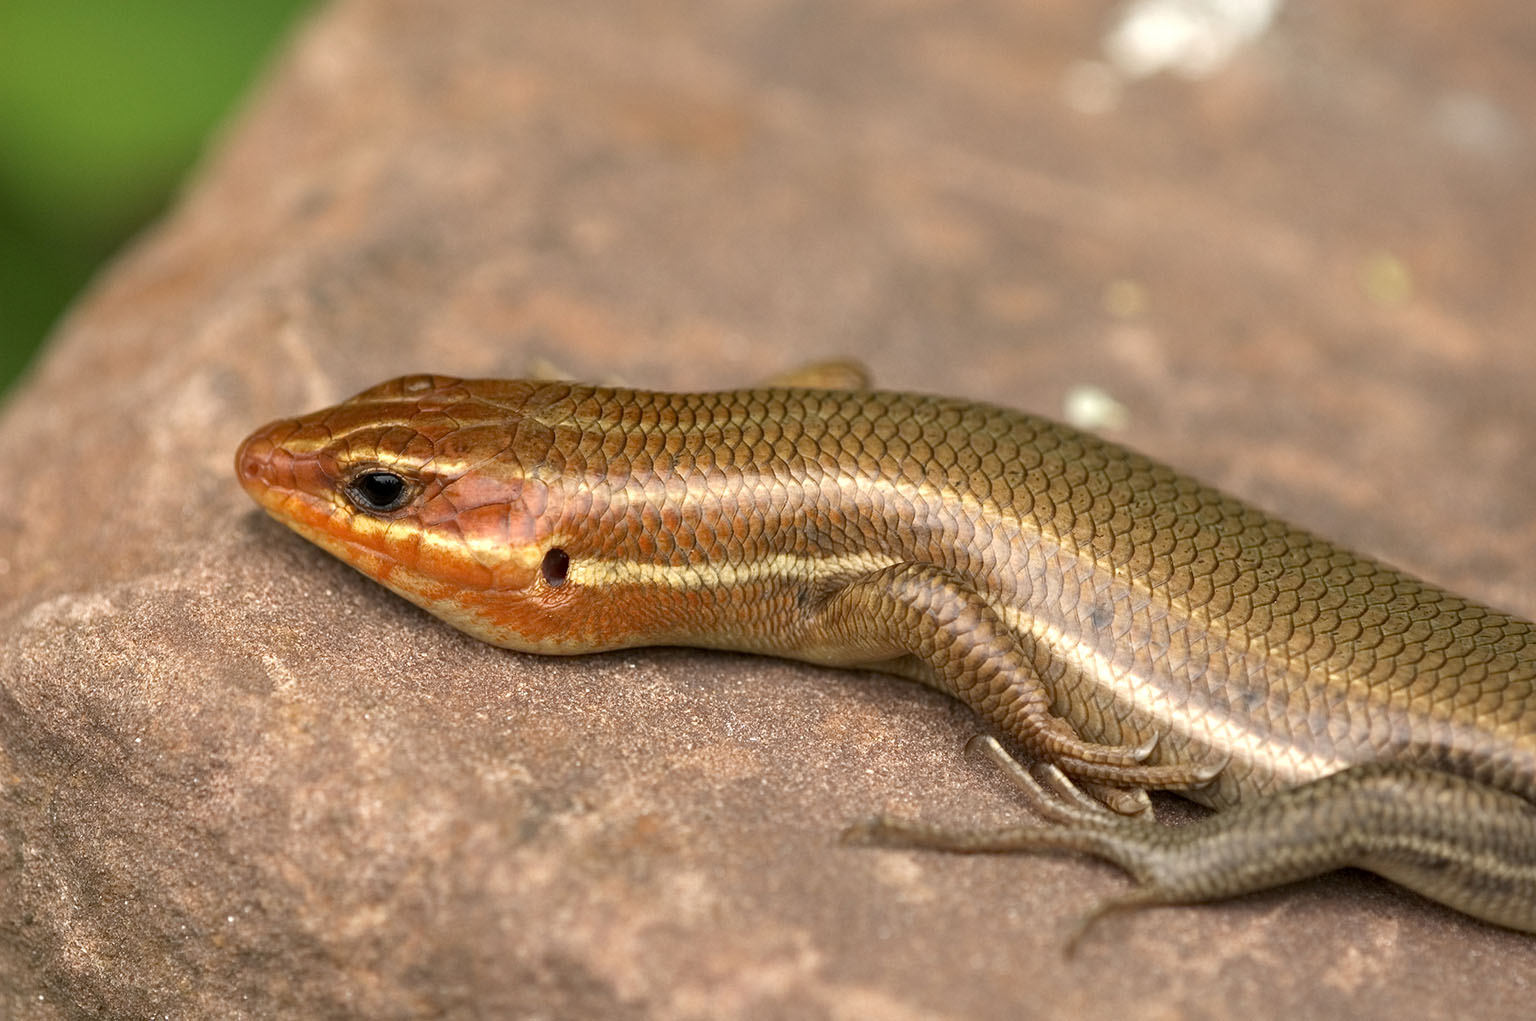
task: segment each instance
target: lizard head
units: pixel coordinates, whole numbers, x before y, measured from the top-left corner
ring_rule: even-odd
[[[576,586],[566,585],[569,559],[561,523],[563,501],[554,428],[538,419],[537,410],[570,393],[564,384],[476,381],[418,374],[381,383],[331,408],[263,425],[240,445],[234,463],[242,486],[267,513],[348,564],[457,627],[493,643],[529,651],[563,652],[559,619]]]

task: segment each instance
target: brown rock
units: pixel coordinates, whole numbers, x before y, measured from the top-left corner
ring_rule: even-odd
[[[1536,88],[1532,88],[1526,0],[1291,6],[1223,71],[1195,83],[1163,76],[1118,88],[1118,103],[1106,113],[1071,106],[1117,100],[1096,58],[1111,13],[1077,4],[462,2],[339,3],[307,29],[171,218],[122,260],[61,330],[46,361],[0,417],[0,1011],[9,1016],[1528,1016],[1536,940],[1480,925],[1352,873],[1208,909],[1165,909],[1105,923],[1075,959],[1060,949],[1087,905],[1125,887],[1113,870],[1070,859],[966,858],[838,847],[843,824],[880,810],[976,824],[1015,817],[1006,786],[962,754],[967,711],[902,681],[692,650],[643,651],[556,662],[475,644],[447,629],[260,517],[231,477],[235,443],[253,426],[408,370],[517,375],[536,356],[579,373],[682,388],[738,384],[819,356],[865,358],[886,385],[950,392],[1056,413],[1082,383],[1104,388],[1129,410],[1119,437],[1356,546],[1524,614],[1536,613]]]

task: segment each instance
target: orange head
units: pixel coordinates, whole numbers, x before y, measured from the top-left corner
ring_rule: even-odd
[[[566,583],[572,537],[561,521],[570,502],[560,481],[555,428],[539,412],[567,400],[573,388],[555,383],[472,381],[418,374],[382,383],[332,408],[268,424],[247,437],[236,454],[235,469],[244,488],[270,515],[377,581],[469,633],[500,645],[532,651],[569,652],[573,588]]]

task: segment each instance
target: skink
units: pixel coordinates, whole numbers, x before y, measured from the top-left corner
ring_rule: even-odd
[[[1112,906],[1216,899],[1350,865],[1370,869],[1469,915],[1536,933],[1536,626],[1449,593],[1299,530],[1138,454],[1042,418],[958,399],[795,385],[717,393],[673,394],[539,381],[463,380],[422,374],[382,383],[332,408],[263,426],[236,453],[237,477],[268,514],[456,628],[508,649],[561,655],[654,644],[725,648],[886,671],[919,680],[963,700],[1037,763],[1028,769],[990,747],[1048,822],[992,833],[963,833],[886,820],[861,827],[858,837],[963,850],[1070,849],[1111,859],[1140,882]],[[1147,820],[1147,789],[1173,790],[1219,811],[1191,825],[1169,828]]]

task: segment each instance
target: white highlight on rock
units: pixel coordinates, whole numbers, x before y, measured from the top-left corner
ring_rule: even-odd
[[[1124,430],[1130,423],[1130,410],[1102,388],[1089,384],[1081,384],[1071,388],[1065,395],[1063,401],[1063,416],[1068,423],[1078,428],[1089,430]]]
[[[1281,5],[1281,0],[1134,0],[1125,7],[1102,43],[1109,61],[1124,78],[1133,80],[1168,70],[1191,79],[1207,78],[1221,70],[1241,48],[1267,31]]]

